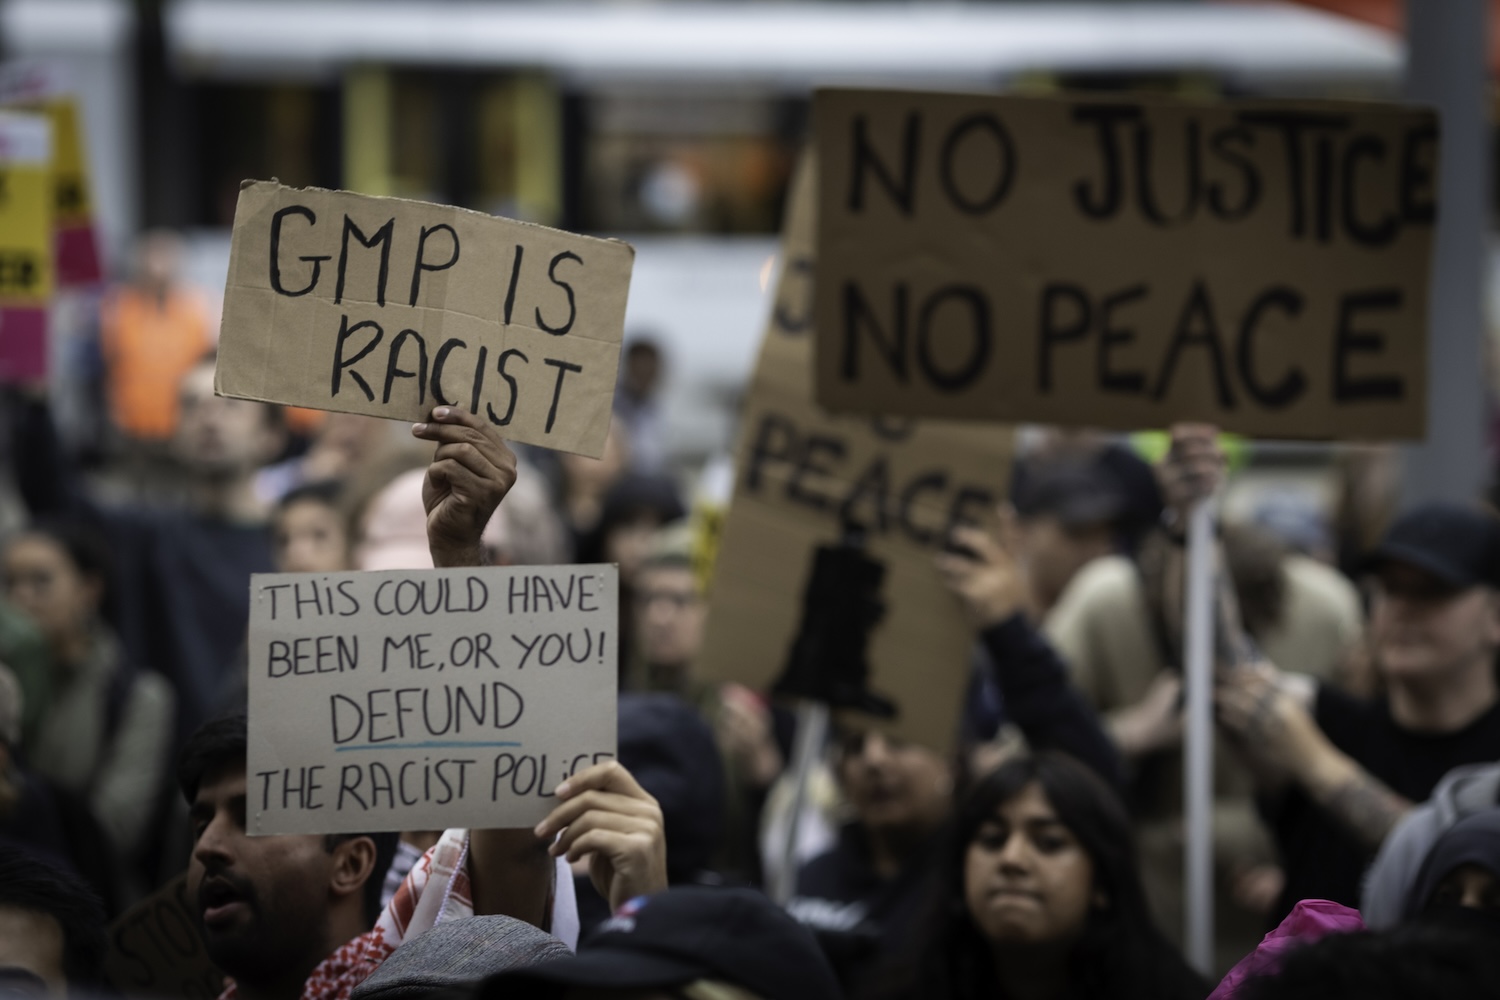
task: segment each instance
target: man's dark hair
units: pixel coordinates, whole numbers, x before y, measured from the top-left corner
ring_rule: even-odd
[[[248,731],[247,716],[241,711],[214,718],[200,726],[189,738],[183,746],[178,759],[177,780],[187,803],[191,808],[203,780],[229,766],[244,768],[247,753]]]
[[[77,992],[102,985],[106,945],[106,920],[103,905],[93,890],[75,876],[43,859],[11,846],[0,844],[0,907],[51,917],[58,925],[63,935],[63,969],[71,990]]]
[[[317,503],[335,510],[340,510],[343,492],[343,482],[339,480],[320,480],[302,484],[288,491],[276,504],[276,513],[280,514],[298,503],[307,502]]]
[[[237,712],[215,718],[199,727],[185,743],[179,756],[177,772],[178,783],[189,806],[193,805],[203,781],[229,767],[245,768],[248,738],[248,721],[245,713]],[[373,926],[381,911],[381,898],[385,878],[396,853],[399,835],[395,832],[360,834],[329,834],[324,836],[324,847],[330,853],[343,843],[362,836],[371,839],[376,849],[374,867],[363,887],[365,925]]]

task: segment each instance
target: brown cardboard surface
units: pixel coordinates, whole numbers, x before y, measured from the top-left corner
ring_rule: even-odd
[[[257,574],[252,578],[249,638],[249,735],[247,751],[247,828],[251,834],[366,832],[457,827],[516,828],[533,826],[555,806],[554,788],[570,774],[616,754],[618,572],[612,564],[310,574]]]
[[[1011,448],[1010,430],[991,426],[827,416],[812,400],[811,287],[816,172],[809,157],[798,172],[789,202],[775,306],[746,401],[736,460],[736,484],[715,566],[701,670],[705,676],[767,691],[781,674],[801,618],[802,598],[816,546],[839,541],[845,507],[866,528],[868,553],[887,565],[882,594],[888,612],[871,637],[871,689],[896,701],[900,716],[885,729],[944,751],[953,745],[974,635],[957,602],[937,577],[932,561],[954,516],[985,523],[1005,491]]]
[[[242,185],[235,218],[215,386],[222,395],[416,421],[427,419],[432,407],[445,401],[486,415],[512,440],[599,457],[608,431],[634,250],[620,241],[591,238],[448,206],[256,181]]]
[[[1036,98],[828,89],[815,96],[815,129],[821,163],[816,316],[817,400],[832,411],[1048,423],[1129,430],[1194,419],[1258,437],[1324,439],[1421,438],[1425,425],[1427,304],[1437,167],[1436,119],[1431,111],[1369,103],[1237,102],[1081,97]]]
[[[104,973],[109,983],[125,996],[174,1000],[215,1000],[223,990],[225,975],[213,965],[206,952],[183,873],[121,916],[109,929]]]

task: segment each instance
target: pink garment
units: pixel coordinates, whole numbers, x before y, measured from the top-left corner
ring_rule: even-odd
[[[1301,900],[1275,930],[1266,935],[1256,949],[1235,965],[1210,995],[1208,1000],[1233,1000],[1249,980],[1278,970],[1284,957],[1289,951],[1333,933],[1350,933],[1364,930],[1365,926],[1357,910],[1328,900]]]

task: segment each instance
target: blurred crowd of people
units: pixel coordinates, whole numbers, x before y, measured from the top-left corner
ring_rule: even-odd
[[[176,284],[172,237],[154,233],[142,242],[136,279],[103,299],[97,333],[99,433],[64,442],[45,388],[5,390],[4,452],[20,525],[0,546],[0,984],[34,981],[37,992],[103,991],[104,924],[187,867],[198,928],[234,999],[277,1000],[453,994],[574,996],[1147,998],[1500,996],[1500,756],[1500,521],[1480,505],[1426,505],[1392,517],[1391,480],[1374,451],[1343,459],[1338,517],[1270,503],[1263,518],[1225,519],[1217,532],[1214,968],[1193,970],[1184,959],[1183,620],[1187,514],[1231,477],[1230,456],[1214,427],[1177,426],[1149,462],[1140,444],[1084,434],[1037,433],[1021,451],[996,527],[962,526],[933,557],[933,586],[950,589],[973,625],[974,652],[966,704],[954,706],[956,757],[841,714],[812,774],[791,774],[797,717],[759,692],[706,679],[697,660],[709,611],[689,489],[670,459],[657,396],[669,359],[646,338],[627,345],[609,444],[600,460],[503,445],[486,424],[443,411],[415,429],[369,417],[296,411],[215,396],[211,324],[198,297]],[[507,565],[607,562],[620,566],[619,760],[571,777],[537,831],[410,831],[396,835],[249,838],[245,833],[246,633],[249,574],[433,567],[480,563]],[[796,886],[780,907],[758,890],[780,879]]]

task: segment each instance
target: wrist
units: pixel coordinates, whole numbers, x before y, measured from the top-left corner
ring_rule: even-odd
[[[1106,720],[1106,730],[1122,756],[1128,759],[1133,759],[1145,752],[1144,742],[1138,726],[1134,725],[1130,717],[1115,717]]]
[[[1320,801],[1329,794],[1344,785],[1354,775],[1356,768],[1351,760],[1323,739],[1301,739],[1293,756],[1293,775],[1313,798]]]
[[[430,552],[435,568],[479,567],[486,564],[485,551],[478,543],[466,546],[450,546],[430,545]]]

